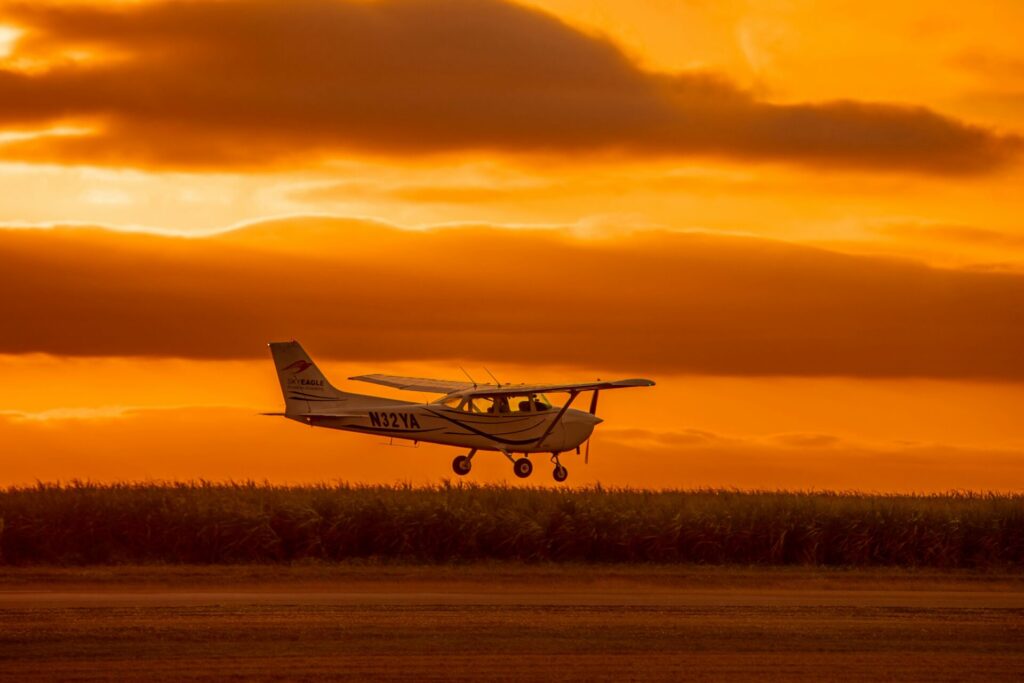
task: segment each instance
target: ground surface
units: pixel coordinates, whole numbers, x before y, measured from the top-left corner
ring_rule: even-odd
[[[734,680],[1021,680],[1024,676],[1024,574],[922,573],[898,570],[822,571],[818,570],[488,565],[464,567],[130,568],[72,570],[0,569],[0,678],[8,680],[194,679],[198,680],[307,678],[441,680],[619,680],[642,679]]]

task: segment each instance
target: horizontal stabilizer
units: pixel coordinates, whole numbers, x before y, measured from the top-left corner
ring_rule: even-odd
[[[344,412],[314,413],[306,412],[308,413],[289,413],[285,414],[279,413],[277,415],[295,419],[308,419],[339,418],[350,418],[365,417],[365,413]]]

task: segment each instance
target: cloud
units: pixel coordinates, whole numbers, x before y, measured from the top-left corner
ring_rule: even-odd
[[[718,486],[765,489],[811,489],[904,492],[937,492],[954,490],[1015,491],[1024,481],[1024,462],[1019,449],[926,443],[858,442],[827,434],[805,434],[757,436],[710,434],[699,440],[688,439],[685,432],[648,432],[646,436],[634,434],[645,430],[620,430],[600,426],[593,439],[591,463],[604,466],[604,459],[611,459],[613,472],[627,463],[634,474],[652,486]]]
[[[407,231],[368,221],[292,217],[203,238],[185,238],[78,228],[0,230],[0,288],[8,294],[0,299],[0,352],[207,358],[263,358],[267,340],[300,338],[317,357],[354,360],[465,360],[605,368],[633,373],[969,378],[1024,381],[1024,322],[1012,312],[1024,309],[1024,275],[935,269],[910,262],[846,255],[785,243],[750,238],[650,231],[605,239],[576,238],[566,232],[470,226]]]
[[[1024,58],[1014,55],[991,50],[972,49],[963,51],[952,59],[951,63],[976,75],[982,76],[1000,85],[1013,87],[1024,84]]]
[[[603,428],[602,435],[619,442],[681,448],[730,447],[754,447],[762,449],[771,448],[829,450],[840,447],[851,449],[864,448],[864,445],[851,442],[830,434],[797,432],[776,434],[758,437],[744,437],[724,435],[704,430],[688,429],[673,431],[663,431],[635,428]]]
[[[688,447],[722,445],[734,440],[722,435],[704,430],[694,429],[685,429],[677,431],[660,431],[638,428],[602,428],[602,436],[617,441],[627,443],[646,443],[661,446]]]
[[[770,103],[710,73],[655,73],[641,68],[606,38],[584,33],[545,13],[497,0],[382,0],[375,2],[327,2],[316,0],[193,0],[102,5],[10,5],[0,15],[23,30],[10,63],[33,67],[0,69],[0,126],[44,127],[69,121],[94,126],[91,134],[20,140],[0,147],[3,158],[101,165],[189,168],[255,168],[305,166],[352,153],[394,155],[487,151],[507,153],[614,153],[638,156],[698,156],[942,174],[971,174],[994,170],[1018,156],[1022,140],[914,107],[846,101],[798,104]]]
[[[944,224],[927,224],[909,223],[893,225],[880,226],[874,231],[887,236],[917,240],[927,243],[944,242],[969,246],[993,248],[1003,250],[1024,250],[1024,235],[1020,234],[987,229],[966,225]]]
[[[315,204],[387,199],[418,204],[441,204],[468,205],[487,204],[497,202],[519,202],[536,199],[563,197],[574,191],[579,192],[581,188],[573,188],[568,183],[557,184],[500,182],[489,185],[481,182],[457,184],[409,183],[388,185],[375,182],[359,181],[345,181],[299,189],[291,193],[289,198],[301,202]],[[582,190],[587,191],[590,187],[584,186]]]
[[[132,408],[112,406],[93,408],[56,408],[48,410],[35,412],[13,411],[0,411],[0,420],[8,420],[12,422],[33,421],[41,422],[54,421],[79,420],[114,419],[124,417]]]

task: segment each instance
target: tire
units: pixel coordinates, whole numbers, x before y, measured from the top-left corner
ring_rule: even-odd
[[[459,455],[453,461],[452,466],[454,473],[460,476],[465,476],[471,471],[472,465],[471,459],[464,455]]]
[[[533,464],[526,458],[520,458],[514,462],[513,469],[516,476],[520,478],[526,478],[530,476],[533,470]]]
[[[561,465],[559,465],[554,468],[553,473],[553,477],[555,481],[560,483],[565,481],[568,476],[568,469]]]

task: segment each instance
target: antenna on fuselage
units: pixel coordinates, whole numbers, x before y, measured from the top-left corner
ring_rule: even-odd
[[[462,366],[458,366],[460,370],[464,373],[473,385],[473,386],[475,390],[478,386],[476,382],[471,376]]]
[[[502,385],[502,384],[485,365],[484,368],[487,373],[495,383],[499,389]]]

